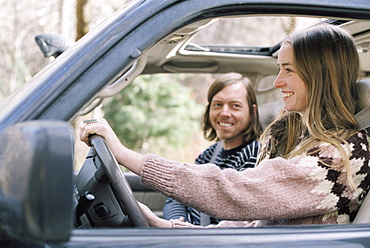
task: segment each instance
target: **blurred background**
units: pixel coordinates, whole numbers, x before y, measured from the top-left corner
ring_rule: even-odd
[[[0,15],[1,19],[0,26],[1,33],[0,38],[0,102],[5,99],[45,66],[51,61],[44,58],[39,48],[34,40],[35,36],[44,33],[54,33],[61,34],[75,40],[77,40],[127,2],[126,0],[27,0],[23,1],[5,0],[0,0]]]

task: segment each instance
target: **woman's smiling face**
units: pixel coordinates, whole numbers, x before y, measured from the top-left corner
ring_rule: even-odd
[[[288,111],[295,111],[303,114],[306,109],[307,105],[306,100],[307,95],[306,86],[302,78],[298,74],[295,68],[293,61],[293,47],[291,43],[285,42],[280,49],[278,59],[278,63],[280,71],[274,82],[274,87],[280,89],[283,95],[284,105],[284,109]]]

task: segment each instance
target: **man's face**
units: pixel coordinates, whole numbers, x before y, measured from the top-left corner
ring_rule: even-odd
[[[245,87],[242,83],[237,82],[229,85],[224,88],[213,97],[210,106],[210,121],[212,126],[216,131],[219,138],[223,141],[224,149],[228,150],[239,146],[244,143],[243,134],[250,122],[249,106],[246,98],[247,94],[247,91]]]

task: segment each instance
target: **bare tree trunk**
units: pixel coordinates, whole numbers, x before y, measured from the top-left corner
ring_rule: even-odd
[[[64,7],[64,0],[58,0],[57,4],[58,18],[57,33],[62,34],[63,34],[63,17],[64,13],[63,9],[64,11],[63,5]]]
[[[297,18],[295,17],[289,17],[287,21],[282,20],[282,27],[286,34],[287,35],[288,35],[294,32],[297,24]]]
[[[78,40],[88,32],[88,22],[86,21],[85,14],[85,8],[88,2],[88,0],[77,0],[76,11],[77,22],[76,31],[76,40]]]

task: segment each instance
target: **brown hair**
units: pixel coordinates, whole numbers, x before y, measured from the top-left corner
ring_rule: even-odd
[[[215,140],[219,140],[217,136],[216,130],[212,126],[209,117],[211,103],[214,96],[228,85],[241,82],[245,87],[247,91],[246,97],[248,104],[249,108],[249,112],[251,120],[244,133],[244,140],[249,143],[259,138],[259,137],[262,132],[262,127],[259,120],[258,110],[256,96],[252,85],[249,80],[238,73],[227,73],[222,76],[216,80],[210,87],[208,91],[207,97],[208,103],[205,110],[202,123],[203,132],[205,139],[211,141]],[[256,105],[255,109],[254,110],[253,105]]]
[[[283,111],[276,121],[270,125],[262,137],[267,137],[272,134],[271,128],[279,126],[278,130],[274,128],[274,142],[270,143],[269,151],[275,151],[275,156],[289,158],[306,152],[316,144],[323,142],[329,143],[338,149],[348,172],[347,177],[351,183],[349,156],[340,144],[349,144],[345,141],[358,130],[358,125],[354,117],[357,97],[355,87],[359,71],[359,58],[353,38],[341,28],[327,24],[315,26],[292,34],[284,41],[293,45],[293,63],[298,74],[303,80],[307,88],[306,110],[302,116],[298,113]],[[265,149],[259,159],[263,159],[266,155]],[[276,125],[283,120],[285,125]]]

